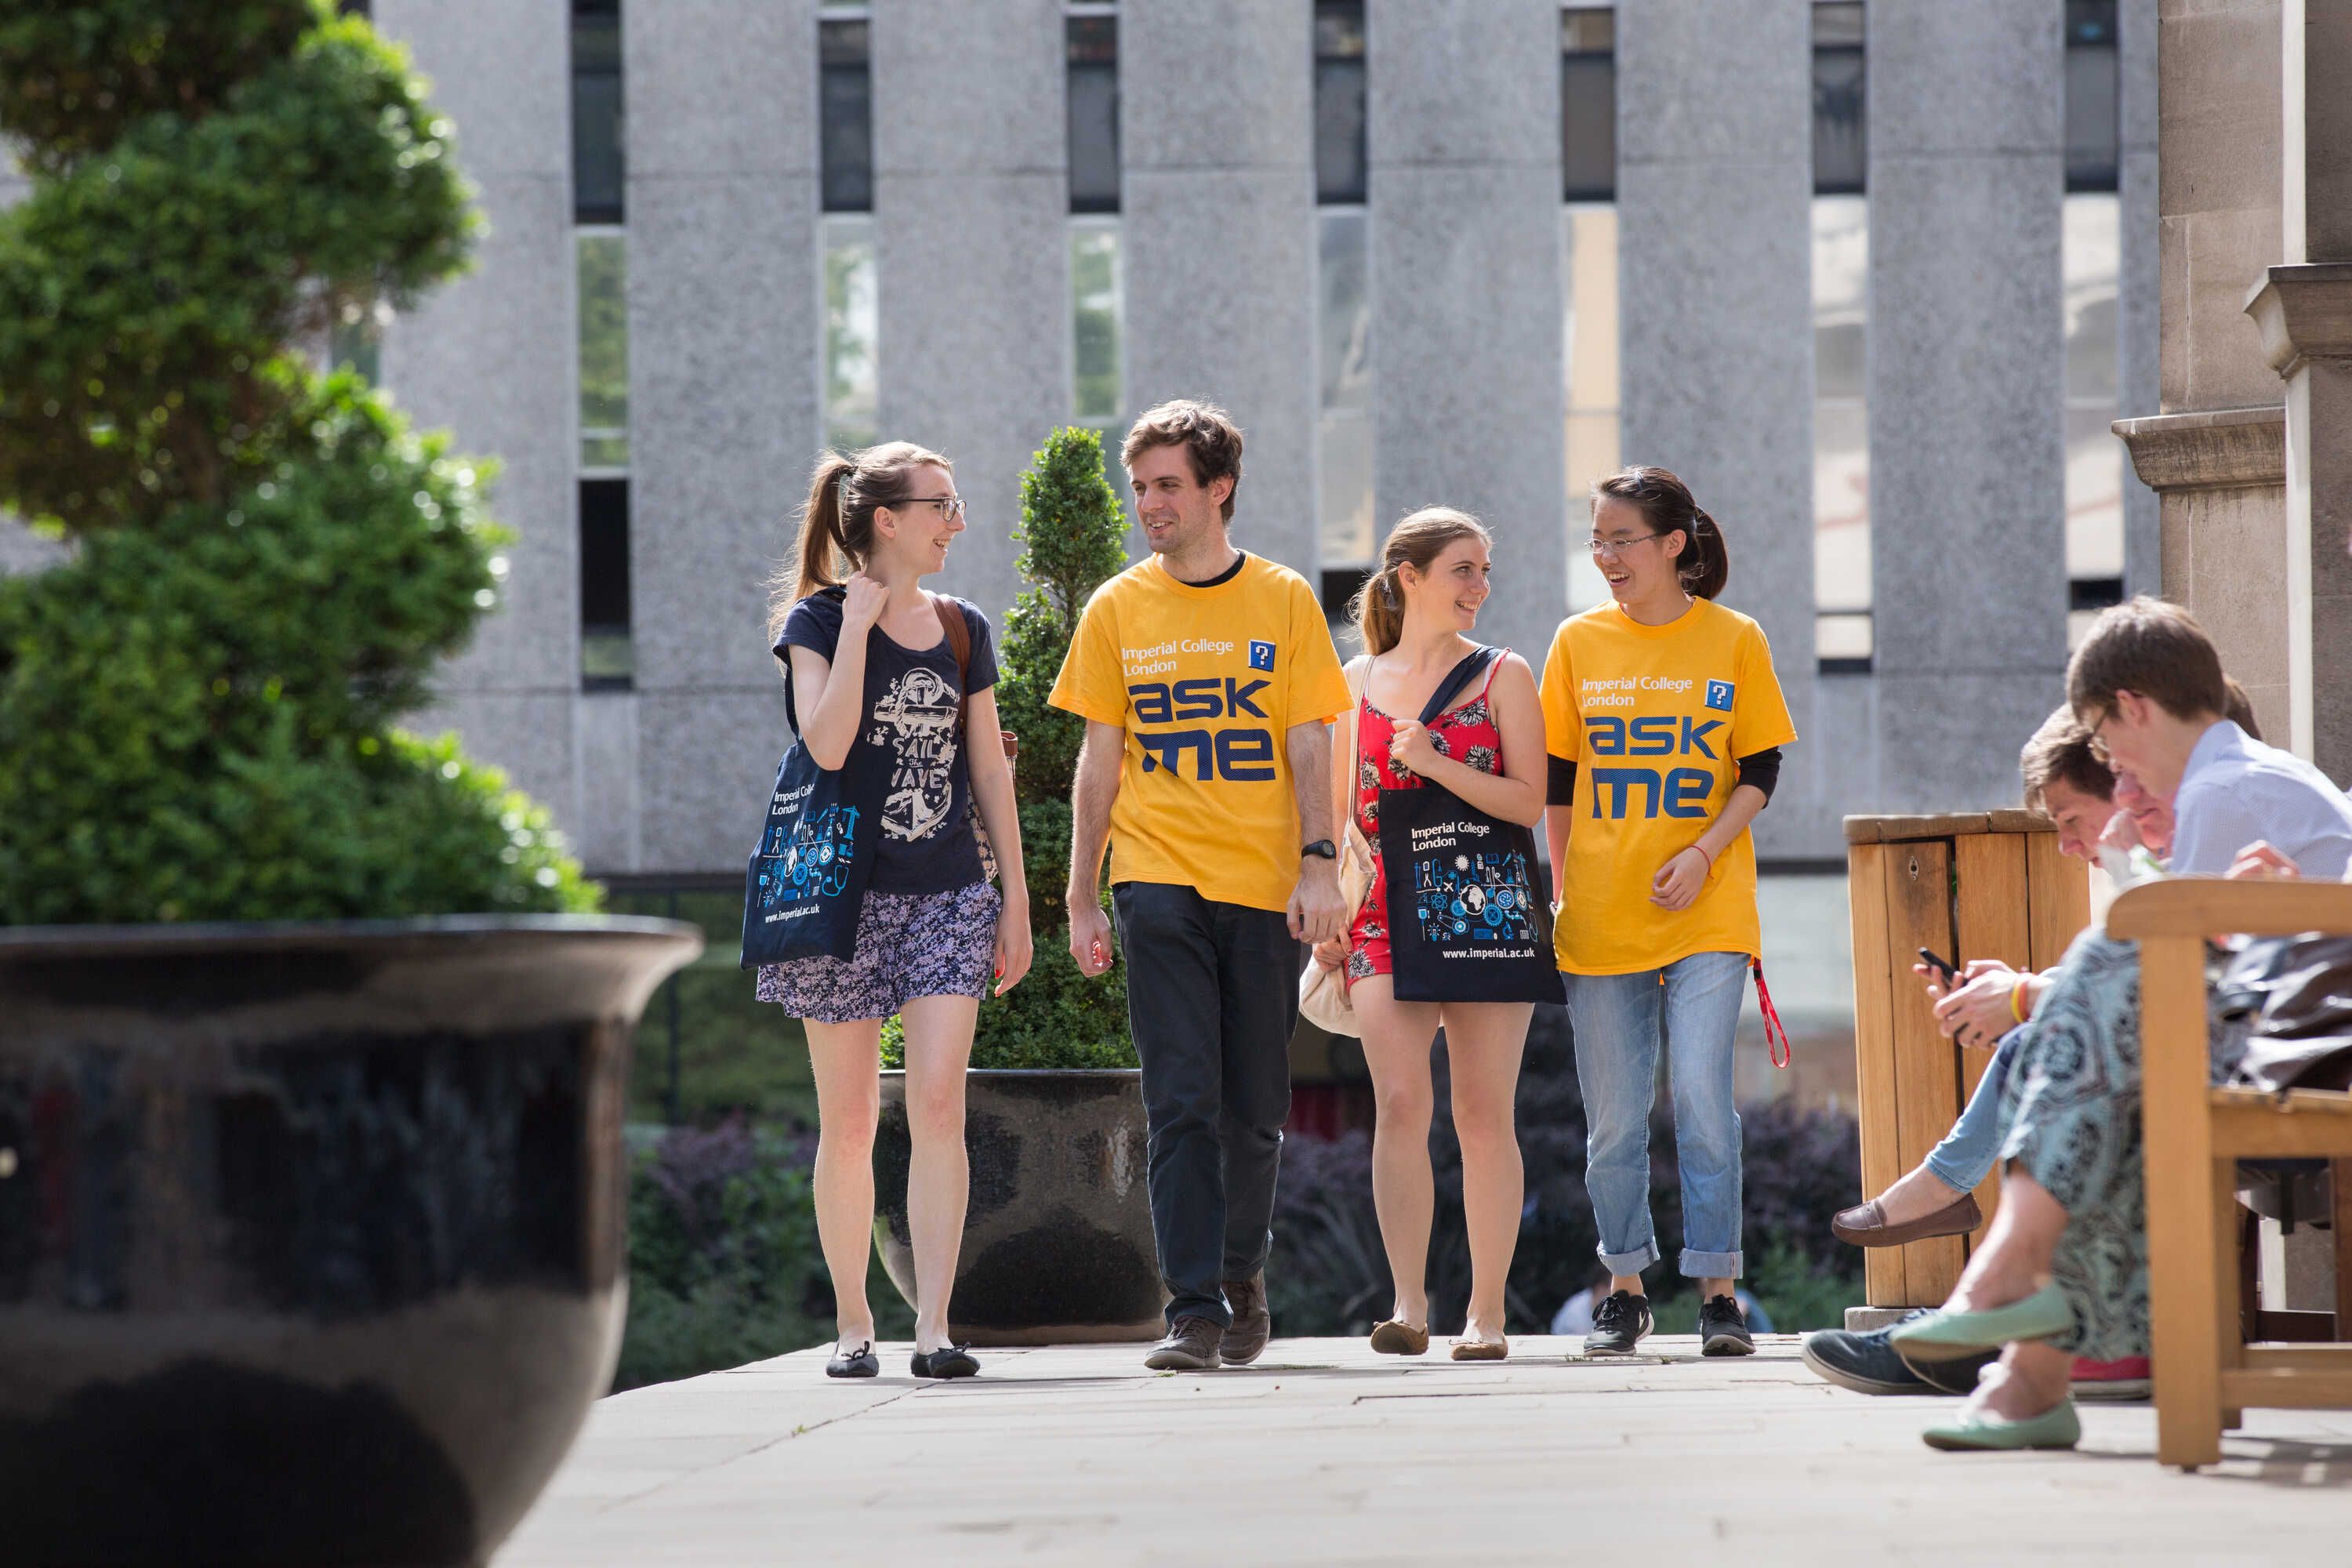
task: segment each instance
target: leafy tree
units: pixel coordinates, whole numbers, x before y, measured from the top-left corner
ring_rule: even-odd
[[[1018,568],[1028,584],[1006,617],[1001,650],[1003,670],[996,692],[1002,723],[1021,737],[1015,778],[1036,958],[1028,975],[1008,996],[982,1003],[971,1065],[982,1068],[1108,1068],[1138,1065],[1128,1030],[1123,967],[1092,979],[1082,975],[1067,951],[1068,914],[1065,900],[1072,822],[1068,805],[1086,721],[1047,700],[1087,603],[1098,584],[1125,567],[1125,516],[1105,474],[1100,438],[1090,429],[1070,427],[1052,434],[1023,478]],[[903,1065],[895,1019],[886,1033],[885,1056],[890,1066]]]
[[[502,535],[482,512],[488,466],[451,455],[444,437],[417,435],[352,374],[315,372],[302,346],[382,299],[399,308],[463,269],[477,224],[451,154],[451,127],[428,107],[403,54],[320,0],[0,0],[0,125],[36,182],[27,199],[0,217],[0,506],[73,545],[65,563],[0,587],[0,923],[349,917],[592,909],[597,900],[543,811],[455,749],[393,727],[426,700],[434,661],[463,647],[500,586]]]

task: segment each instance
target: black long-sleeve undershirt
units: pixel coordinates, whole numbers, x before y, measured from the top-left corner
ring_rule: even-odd
[[[1776,787],[1782,759],[1780,749],[1777,745],[1738,759],[1737,784],[1756,787],[1769,802]],[[1554,756],[1548,756],[1547,805],[1571,805],[1579,763]]]

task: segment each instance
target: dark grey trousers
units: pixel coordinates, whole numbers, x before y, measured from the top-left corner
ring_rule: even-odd
[[[1271,1243],[1269,1227],[1289,1100],[1288,1043],[1297,1021],[1301,953],[1282,913],[1206,900],[1190,886],[1122,882],[1113,893],[1127,969],[1130,1027],[1139,1055],[1150,1131],[1149,1179],[1156,1241],[1164,1281],[1172,1297],[1167,1319],[1193,1314],[1230,1325],[1232,1315],[1222,1281],[1249,1278],[1265,1267]]]

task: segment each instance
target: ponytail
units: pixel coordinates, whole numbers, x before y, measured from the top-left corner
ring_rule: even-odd
[[[1401,639],[1404,613],[1400,571],[1407,563],[1423,574],[1447,548],[1463,538],[1476,538],[1492,549],[1491,536],[1478,521],[1465,512],[1444,507],[1428,507],[1410,514],[1395,526],[1382,548],[1381,567],[1360,588],[1348,608],[1365,650],[1375,657],[1394,647]]]
[[[1683,553],[1677,574],[1685,590],[1696,597],[1713,600],[1722,592],[1728,579],[1727,549],[1721,530],[1710,514],[1694,505],[1689,548]]]
[[[1654,533],[1683,532],[1685,543],[1676,558],[1677,577],[1683,589],[1693,596],[1713,600],[1722,592],[1728,579],[1728,551],[1721,529],[1710,514],[1697,505],[1685,483],[1669,469],[1634,464],[1593,483],[1592,496],[1627,501],[1639,510]]]
[[[1357,628],[1359,638],[1367,652],[1376,656],[1395,647],[1402,634],[1402,606],[1394,565],[1383,564],[1360,589],[1349,605],[1349,613]]]
[[[813,595],[841,584],[848,573],[864,569],[873,551],[875,510],[901,504],[912,495],[915,474],[926,466],[953,470],[948,458],[908,442],[888,442],[853,454],[829,450],[819,458],[800,517],[793,559],[771,577],[767,631],[772,646],[794,605]]]

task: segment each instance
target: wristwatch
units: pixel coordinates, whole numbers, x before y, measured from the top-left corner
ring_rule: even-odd
[[[1318,857],[1329,860],[1336,860],[1338,857],[1337,847],[1332,840],[1323,839],[1303,845],[1300,857]]]

